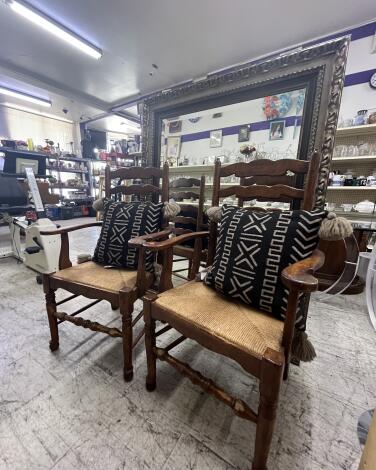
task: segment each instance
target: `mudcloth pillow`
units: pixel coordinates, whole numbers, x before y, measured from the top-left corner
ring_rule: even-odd
[[[270,313],[283,320],[287,309],[288,290],[281,281],[281,273],[284,268],[311,255],[318,242],[318,234],[321,223],[326,214],[325,211],[308,211],[298,210],[282,212],[253,212],[229,206],[223,206],[215,257],[213,265],[205,280],[207,284],[223,294],[238,298],[256,308]],[[296,327],[302,329],[305,325],[304,315],[298,308],[296,323]]]
[[[93,260],[100,264],[124,267],[131,269],[137,269],[138,265],[138,249],[129,246],[128,241],[132,238],[139,236],[157,232],[161,229],[163,203],[139,202],[116,202],[109,200],[105,200],[102,230],[95,250]],[[146,255],[146,270],[152,270],[153,258],[153,253],[147,250]]]

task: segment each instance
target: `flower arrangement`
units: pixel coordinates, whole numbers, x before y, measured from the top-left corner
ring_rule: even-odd
[[[252,153],[256,151],[256,148],[254,146],[245,144],[240,147],[240,153],[244,155],[250,156]]]

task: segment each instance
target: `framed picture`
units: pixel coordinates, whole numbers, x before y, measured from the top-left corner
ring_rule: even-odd
[[[169,164],[171,165],[176,164],[180,154],[180,149],[181,141],[180,137],[168,137],[167,139],[166,158]]]
[[[174,133],[181,132],[182,126],[182,121],[180,120],[178,121],[173,121],[169,123],[169,133]]]
[[[222,145],[222,130],[212,130],[214,131],[210,131],[210,146],[211,148],[216,147],[221,147]]]
[[[243,126],[239,127],[238,136],[238,142],[245,142],[249,140],[249,133],[250,135],[249,126],[247,125],[245,126]]]
[[[270,125],[269,140],[279,140],[284,139],[285,122],[284,120],[280,120],[278,121],[274,121],[270,122]]]

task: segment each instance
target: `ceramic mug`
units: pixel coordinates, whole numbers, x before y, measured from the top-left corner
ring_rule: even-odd
[[[336,186],[336,187],[344,185],[345,177],[344,175],[333,175],[332,182],[332,186]]]

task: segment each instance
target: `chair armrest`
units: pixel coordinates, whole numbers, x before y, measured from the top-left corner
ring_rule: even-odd
[[[44,236],[53,235],[65,234],[67,233],[85,228],[97,226],[101,226],[103,222],[89,222],[91,223],[77,225],[75,226],[64,227],[54,230],[42,230],[39,235],[46,235]]]
[[[144,243],[147,242],[157,240],[163,240],[167,238],[172,233],[173,229],[172,227],[166,229],[159,232],[154,233],[141,236],[130,239],[128,242],[129,245],[135,247],[139,247],[144,246]]]
[[[194,232],[185,234],[168,239],[163,241],[157,242],[152,241],[148,242],[148,241],[143,243],[143,247],[153,251],[157,251],[169,249],[176,245],[178,245],[190,239],[194,239],[207,237],[210,234],[207,230],[202,232]]]
[[[312,274],[324,264],[325,256],[321,251],[316,249],[310,257],[286,267],[282,272],[282,281],[286,287],[292,290],[308,293],[317,290],[318,285],[318,281]]]

